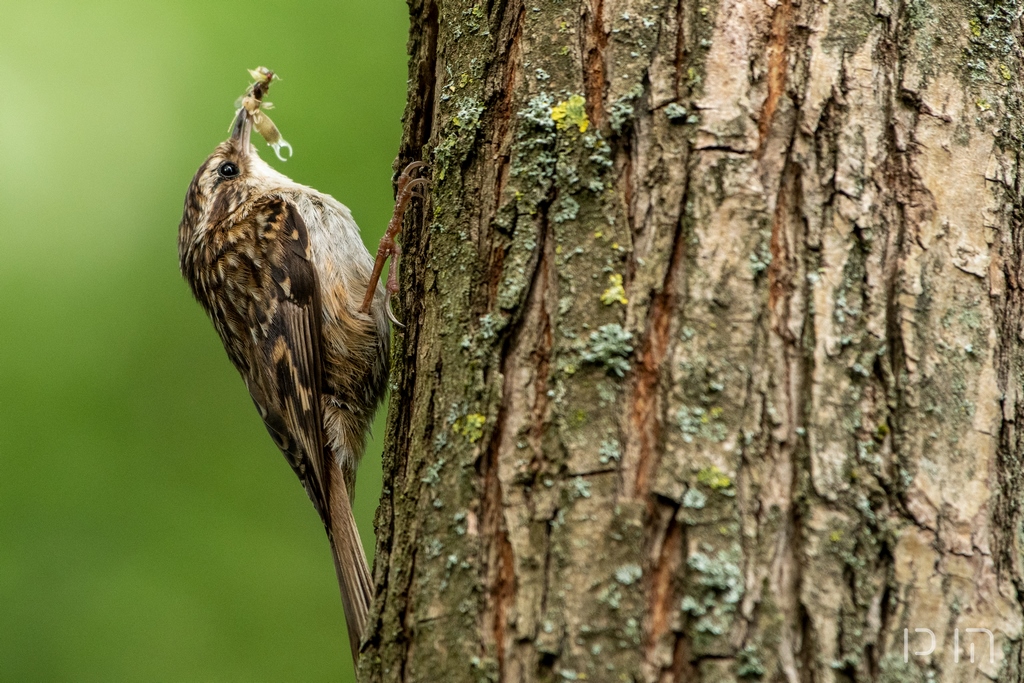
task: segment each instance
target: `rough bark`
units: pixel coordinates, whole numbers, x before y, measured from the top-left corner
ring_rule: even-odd
[[[391,406],[375,572],[378,593],[360,666],[363,681],[1023,681],[1022,618],[1020,390],[1024,358],[1020,5],[996,0],[489,0],[412,0],[410,91],[400,163],[423,157],[433,164],[430,203],[407,223]]]

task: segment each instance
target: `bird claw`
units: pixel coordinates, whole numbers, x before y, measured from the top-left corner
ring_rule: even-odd
[[[414,176],[418,171],[428,166],[425,162],[416,161],[407,165],[397,180],[397,197],[392,217],[378,247],[374,267],[360,311],[368,314],[384,263],[392,255],[394,259],[386,281],[385,292],[386,306],[390,318],[397,323],[390,311],[389,297],[398,291],[397,262],[401,254],[401,247],[394,239],[402,229],[402,222],[409,202],[414,196],[426,201],[426,189],[429,185],[429,178]]]
[[[422,168],[426,168],[428,163],[421,161],[415,161],[407,165],[399,177],[398,182],[398,188],[400,192],[406,183],[413,179],[413,174]]]

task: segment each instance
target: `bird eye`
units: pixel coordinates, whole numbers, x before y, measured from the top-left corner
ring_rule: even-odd
[[[228,161],[224,161],[218,168],[218,174],[223,178],[233,178],[239,175],[239,168],[235,163]]]

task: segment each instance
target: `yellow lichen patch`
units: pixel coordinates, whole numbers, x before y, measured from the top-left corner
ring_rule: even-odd
[[[600,297],[601,302],[606,305],[611,305],[617,302],[624,305],[629,303],[628,302],[623,284],[623,278],[621,274],[610,274],[609,279],[610,287],[603,292]]]
[[[586,101],[581,95],[573,95],[567,100],[560,102],[551,109],[551,119],[556,122],[556,126],[560,131],[574,124],[581,133],[586,132],[589,126],[589,119],[586,113],[585,105]]]
[[[843,535],[841,531],[836,530],[831,532],[830,537],[830,542],[837,543],[841,541],[843,537]]]
[[[716,466],[710,466],[699,471],[697,479],[699,483],[703,484],[714,490],[725,489],[731,487],[732,483],[731,479]]]
[[[1009,81],[1013,79],[1012,72],[1006,64],[999,63],[999,69],[1001,74],[1004,80]]]
[[[481,438],[483,434],[482,428],[486,421],[486,417],[481,414],[469,414],[455,421],[452,428],[455,433],[461,434],[467,438],[470,442],[475,442]]]
[[[704,424],[709,424],[713,420],[720,419],[724,411],[721,407],[715,406],[710,409],[710,411],[704,413],[699,420]]]

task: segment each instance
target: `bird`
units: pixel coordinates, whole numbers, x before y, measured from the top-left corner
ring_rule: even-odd
[[[263,161],[250,139],[254,124],[262,135],[269,125],[279,142],[286,145],[259,106],[274,73],[261,67],[234,117],[229,138],[218,145],[197,170],[187,190],[178,236],[179,267],[193,294],[211,320],[233,365],[238,369],[269,434],[297,476],[326,529],[338,579],[353,660],[357,660],[374,588],[351,506],[356,472],[376,410],[384,398],[387,383],[391,312],[389,298],[395,289],[393,264],[387,287],[378,282],[384,259],[399,252],[394,240],[411,197],[420,195],[427,180],[413,177],[423,164],[411,164],[399,178],[396,209],[375,260],[370,255],[348,208],[330,196],[295,182]]]

